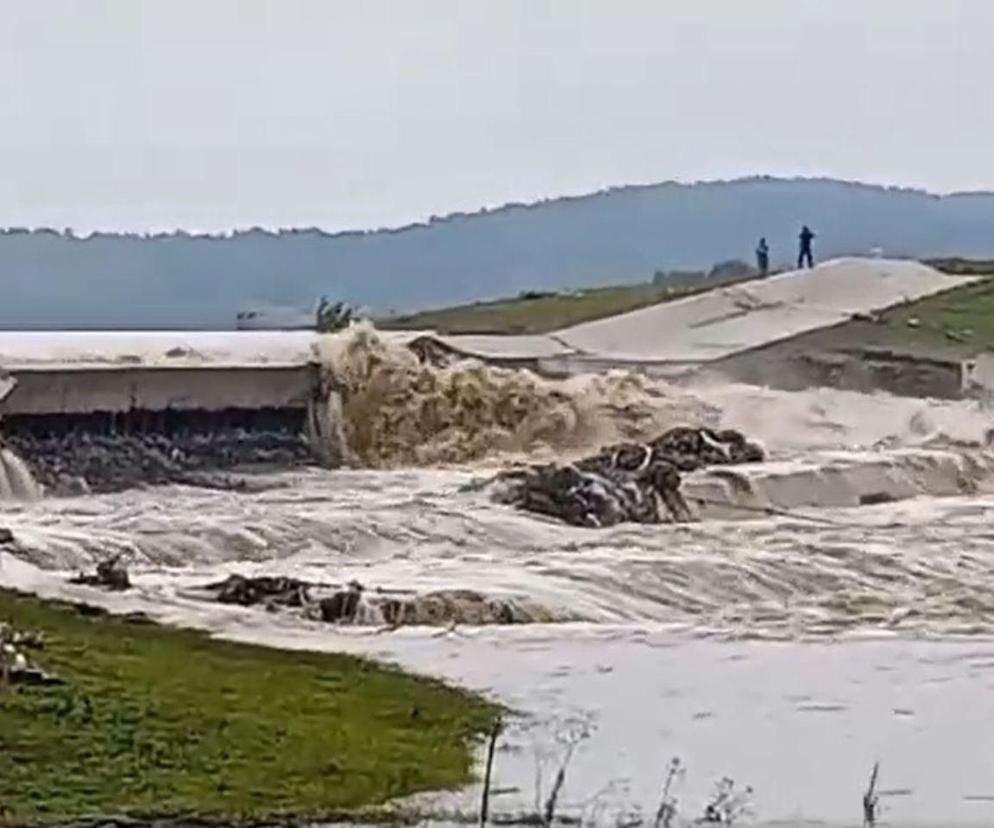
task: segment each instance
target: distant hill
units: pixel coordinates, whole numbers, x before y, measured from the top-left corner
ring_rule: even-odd
[[[329,234],[316,229],[275,232],[252,230],[221,237],[193,236],[184,232],[152,236],[99,234],[83,239],[50,230],[0,230],[0,328],[89,327],[233,327],[237,311],[268,305],[311,307],[320,294],[369,307],[382,314],[513,295],[524,290],[550,290],[649,280],[656,269],[697,270],[734,257],[749,260],[759,235],[768,237],[774,265],[791,260],[801,222],[816,231],[815,254],[822,258],[881,249],[889,256],[932,257],[947,256],[994,257],[994,192],[936,196],[924,192],[821,179],[790,180],[755,178],[727,182],[622,187],[594,194],[451,216],[399,229]]]

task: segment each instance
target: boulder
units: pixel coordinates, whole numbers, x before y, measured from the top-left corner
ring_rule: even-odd
[[[95,574],[89,574],[79,573],[69,581],[73,584],[98,587],[113,591],[121,591],[129,589],[131,585],[129,573],[126,567],[122,562],[120,555],[114,555],[102,561],[97,564]]]

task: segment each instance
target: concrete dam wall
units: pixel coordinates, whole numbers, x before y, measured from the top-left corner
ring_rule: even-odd
[[[7,450],[26,460],[37,481],[52,493],[71,494],[92,490],[117,490],[141,483],[210,482],[203,475],[242,466],[290,466],[318,463],[334,464],[338,458],[329,448],[329,390],[323,386],[320,367],[311,363],[286,364],[173,366],[76,364],[19,366],[7,371],[3,379],[4,396],[0,404],[0,437]]]
[[[0,406],[6,432],[79,429],[115,431],[170,430],[210,430],[241,421],[247,428],[265,421],[303,429],[308,407],[318,385],[317,365],[290,364],[255,366],[204,365],[200,367],[81,365],[47,365],[16,368],[8,372],[14,385]]]

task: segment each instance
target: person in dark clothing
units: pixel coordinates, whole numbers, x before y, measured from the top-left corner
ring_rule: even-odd
[[[798,269],[803,268],[806,260],[808,269],[813,267],[812,241],[815,235],[806,224],[804,225],[799,236],[800,245],[797,265]]]
[[[769,249],[765,237],[760,239],[756,252],[757,268],[761,276],[767,276],[769,265]]]

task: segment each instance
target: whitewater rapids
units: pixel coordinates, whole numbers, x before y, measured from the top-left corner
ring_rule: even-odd
[[[765,464],[687,475],[684,486],[691,502],[700,497],[701,522],[673,525],[623,525],[603,531],[569,527],[492,503],[487,491],[469,485],[496,462],[492,456],[443,468],[308,470],[255,476],[247,493],[172,486],[108,495],[6,503],[1,523],[15,533],[18,559],[53,573],[87,569],[109,554],[123,553],[138,588],[172,600],[190,586],[230,574],[280,574],[334,585],[356,580],[369,587],[413,593],[465,589],[512,603],[532,622],[664,623],[721,636],[780,639],[869,629],[933,634],[994,631],[994,500],[986,495],[994,483],[994,459],[983,442],[990,415],[977,403],[924,401],[825,390],[791,393],[728,385],[676,392],[640,428],[655,428],[703,412],[709,422],[740,429],[765,443],[770,459]],[[576,447],[576,429],[563,429],[536,451]],[[367,423],[365,456],[384,451],[388,426],[373,440]],[[459,457],[476,456],[476,443],[470,440]],[[453,450],[447,433],[433,445]],[[771,505],[785,514],[762,514]]]
[[[368,390],[345,401],[345,433],[356,468],[253,475],[249,491],[235,493],[173,486],[108,495],[7,501],[0,505],[0,523],[17,541],[0,545],[0,583],[205,628],[219,635],[280,646],[354,651],[384,658],[491,694],[529,715],[510,728],[498,757],[496,811],[510,816],[534,808],[537,766],[545,766],[545,791],[562,750],[563,731],[588,730],[563,791],[561,811],[615,826],[636,808],[651,816],[667,760],[677,754],[689,765],[681,799],[697,816],[713,781],[726,774],[755,787],[755,811],[764,819],[816,818],[832,825],[858,824],[859,801],[872,761],[882,760],[890,824],[990,825],[994,820],[994,787],[986,778],[994,742],[994,651],[986,639],[994,632],[994,459],[986,438],[993,418],[981,403],[907,399],[824,390],[789,393],[718,383],[678,389],[619,374],[554,384],[526,374],[468,364],[433,369],[371,341],[357,351],[323,354],[327,361],[350,359],[345,382]],[[703,520],[685,525],[624,525],[602,531],[569,527],[496,505],[473,482],[510,460],[568,457],[604,440],[640,438],[676,424],[734,428],[765,444],[768,463],[686,476],[685,488]],[[191,589],[233,573],[279,575],[417,594],[468,589],[512,604],[532,623],[501,626],[384,630],[372,606],[355,627],[337,627],[278,612],[206,604]],[[128,560],[135,589],[116,596],[64,583],[67,575],[118,551]],[[431,800],[433,809],[472,810],[477,790]]]

